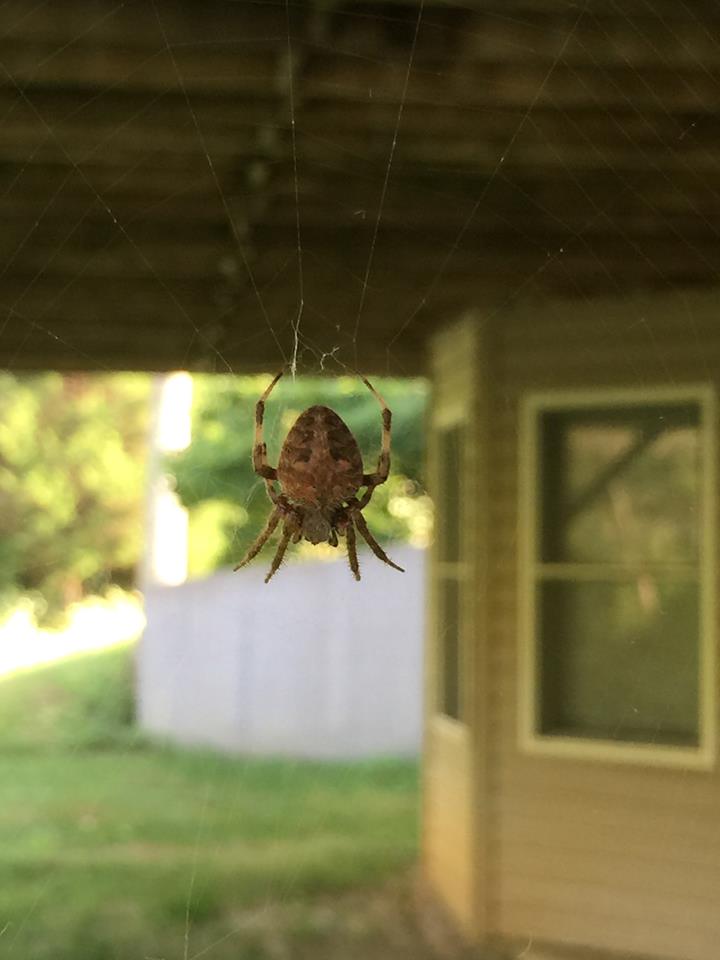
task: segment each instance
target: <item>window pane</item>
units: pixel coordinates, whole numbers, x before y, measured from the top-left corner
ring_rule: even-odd
[[[460,507],[462,456],[462,428],[458,425],[439,431],[438,447],[439,465],[438,515],[439,560],[452,562],[460,560],[461,539],[460,530]]]
[[[692,745],[698,744],[698,647],[699,615],[698,586],[696,580],[667,582],[646,573],[629,583],[570,583],[550,581],[540,585],[540,712],[542,733],[626,741]]]
[[[701,465],[698,406],[691,404],[675,407],[652,407],[545,413],[541,419],[542,489],[541,559],[545,562],[696,563],[698,558],[699,500]]]
[[[460,671],[461,667],[460,646],[460,585],[455,578],[441,578],[439,582],[439,608],[440,618],[439,622],[441,662],[440,666],[441,676],[440,703],[441,712],[456,719],[460,719]]]

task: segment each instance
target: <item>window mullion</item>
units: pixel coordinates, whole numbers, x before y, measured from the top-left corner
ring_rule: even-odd
[[[595,581],[627,581],[642,575],[655,575],[667,580],[697,580],[700,575],[699,563],[689,563],[665,564],[653,562],[626,564],[600,563],[550,563],[536,562],[534,566],[534,575],[536,580]]]

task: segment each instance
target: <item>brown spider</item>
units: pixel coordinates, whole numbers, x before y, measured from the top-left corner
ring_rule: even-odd
[[[360,580],[355,530],[359,531],[377,557],[400,572],[405,571],[391,561],[369,531],[361,511],[369,503],[375,487],[387,481],[390,465],[391,413],[380,395],[363,376],[362,380],[381,404],[383,429],[381,451],[376,472],[368,474],[363,472],[362,458],[356,439],[339,415],[326,406],[317,405],[310,407],[301,414],[289,432],[282,447],[277,469],[267,465],[267,446],[262,439],[265,402],[282,374],[277,374],[256,404],[253,466],[256,473],[265,480],[267,492],[274,506],[265,527],[235,570],[249,563],[260,551],[282,520],[282,534],[265,583],[269,581],[281,564],[289,542],[297,543],[304,538],[314,544],[325,542],[337,547],[339,534],[346,537],[349,563],[355,579]],[[365,491],[359,499],[356,495],[364,485]],[[274,480],[280,484],[280,493],[274,487]]]

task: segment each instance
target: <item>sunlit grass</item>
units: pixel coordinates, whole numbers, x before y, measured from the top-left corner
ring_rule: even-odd
[[[358,908],[332,907],[333,922],[327,930],[327,901],[359,890],[368,903],[382,895],[372,891],[402,875],[415,858],[417,822],[416,766],[407,762],[332,764],[226,758],[212,753],[158,749],[138,740],[132,726],[131,705],[133,646],[125,645],[0,679],[0,950],[28,960],[97,960],[114,957],[182,960],[189,935],[189,958],[201,954],[215,960],[276,957],[278,922],[294,945],[286,956],[348,957],[352,938],[375,937],[370,919],[358,930]],[[307,954],[295,947],[295,928],[303,928]]]
[[[19,602],[0,623],[0,676],[77,654],[105,648],[137,638],[144,627],[145,620],[140,599],[137,595],[124,592],[116,588],[105,597],[92,597],[80,603],[71,605],[67,612],[65,625],[58,629],[44,629],[37,625],[33,604],[28,600]]]
[[[116,644],[106,650],[70,657],[0,678],[0,751],[8,752],[31,748],[35,750],[76,750],[85,748],[120,747],[132,746],[139,738],[134,723],[133,669],[134,643]]]

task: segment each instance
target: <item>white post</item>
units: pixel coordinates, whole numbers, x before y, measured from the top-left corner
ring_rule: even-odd
[[[145,543],[139,571],[139,584],[141,591],[153,584],[177,585],[187,579],[188,531],[188,516],[163,469],[163,460],[166,454],[184,449],[189,445],[191,437],[192,379],[186,371],[157,375],[153,379],[151,402],[151,420],[146,478]]]

